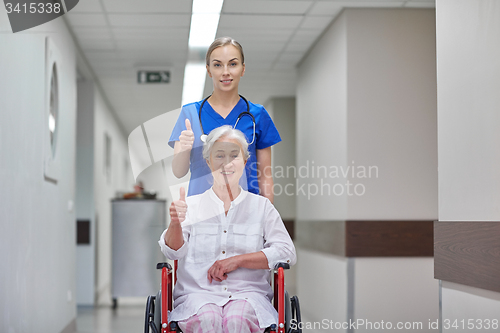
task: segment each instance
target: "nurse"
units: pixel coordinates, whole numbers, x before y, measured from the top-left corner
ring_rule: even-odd
[[[169,140],[169,145],[174,148],[174,158],[172,162],[173,173],[176,177],[181,178],[191,171],[191,177],[188,190],[188,196],[204,193],[212,186],[213,180],[211,171],[202,157],[202,150],[203,146],[202,135],[210,133],[214,129],[223,125],[229,125],[243,132],[249,144],[250,156],[245,167],[245,171],[240,180],[240,185],[243,189],[266,197],[273,203],[273,181],[271,171],[271,146],[281,141],[280,136],[271,118],[263,106],[248,101],[238,94],[239,81],[245,72],[244,54],[241,45],[231,37],[222,37],[215,40],[208,49],[206,56],[206,70],[213,83],[213,94],[204,100],[189,104],[183,106],[179,117]]]

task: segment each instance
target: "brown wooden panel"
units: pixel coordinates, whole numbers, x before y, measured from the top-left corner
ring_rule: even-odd
[[[345,232],[345,240],[346,248],[345,252],[347,257],[389,257],[412,256],[433,256],[433,221],[346,221]]]
[[[434,277],[438,279],[489,290],[500,292],[500,222],[438,222],[434,222],[434,251],[435,255],[434,262]]]

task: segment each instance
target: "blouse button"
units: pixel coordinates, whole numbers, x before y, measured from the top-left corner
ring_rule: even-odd
[[[227,230],[224,230],[224,233],[227,233]]]
[[[230,298],[233,296],[229,295],[229,299]]]
[[[222,251],[222,254],[225,254],[225,251]]]

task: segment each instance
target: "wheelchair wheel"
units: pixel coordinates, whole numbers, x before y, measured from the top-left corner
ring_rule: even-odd
[[[302,329],[300,328],[301,318],[300,307],[299,300],[297,296],[293,296],[291,299],[291,311],[297,325],[297,329],[296,329],[290,332],[297,333],[302,333]]]
[[[291,300],[290,300],[288,291],[285,290],[285,296],[284,294],[285,300],[285,332],[290,333],[288,332],[292,332],[291,327],[290,327],[292,323],[291,324],[292,317]]]
[[[154,296],[149,296],[147,300],[145,318],[145,322],[144,333],[148,333],[153,332],[153,333],[157,333],[159,332],[155,331],[156,327],[152,327],[151,328],[150,323],[152,323],[154,319],[155,301],[156,297]]]
[[[161,317],[161,292],[160,290],[156,296],[149,296],[147,300],[146,311],[146,319],[145,324],[144,333],[160,333]]]
[[[156,296],[156,305],[154,311],[154,317],[153,321],[156,329],[158,333],[160,332],[161,328],[161,291],[158,291],[157,295]]]

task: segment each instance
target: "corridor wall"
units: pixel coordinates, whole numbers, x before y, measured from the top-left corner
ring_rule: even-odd
[[[435,12],[427,9],[345,9],[335,20],[302,61],[298,69],[297,106],[297,168],[304,166],[303,173],[298,175],[300,182],[304,185],[297,195],[297,293],[304,299],[302,306],[305,316],[312,322],[320,322],[325,319],[341,322],[360,319],[372,322],[422,322],[424,332],[430,332],[428,321],[438,319],[438,282],[433,279],[433,259],[428,254],[409,257],[399,254],[380,256],[375,254],[353,255],[348,253],[347,230],[350,222],[362,221],[367,226],[373,221],[391,222],[420,221],[429,225],[437,216],[437,147],[435,37]],[[337,331],[368,332],[369,328],[361,326]],[[387,230],[399,238],[402,234],[398,231]],[[430,251],[432,256],[432,236],[428,236]],[[379,237],[375,234],[366,237]]]
[[[500,213],[500,149],[500,98],[498,92],[500,88],[500,2],[491,0],[465,1],[437,0],[436,5],[437,39],[437,71],[439,150],[439,220],[435,227],[447,225],[449,230],[441,235],[448,238],[448,247],[454,251],[445,254],[451,259],[445,270],[441,263],[435,267],[436,277],[443,280],[440,288],[442,300],[441,319],[445,331],[486,331],[486,319],[497,320],[500,309],[500,290],[498,286],[498,245]],[[485,226],[492,228],[485,237],[478,234]],[[437,249],[444,239],[441,237],[435,240]],[[467,227],[467,232],[457,230],[460,225]],[[473,251],[469,250],[470,243],[477,244]],[[450,326],[458,320],[458,330]],[[467,266],[466,261],[478,266],[472,268]],[[468,254],[478,254],[472,261]],[[456,239],[462,234],[467,236],[462,240]],[[456,277],[468,277],[466,281]],[[471,329],[466,328],[471,323]]]
[[[74,44],[63,21],[58,19],[25,32],[12,34],[6,11],[2,10],[0,16],[0,147],[2,154],[0,162],[0,252],[0,332],[72,332],[76,330],[75,282],[76,278],[75,261],[75,214],[74,209],[75,187],[76,65]],[[49,138],[45,70],[46,37],[50,38],[61,57],[57,65],[59,94],[59,112],[57,120],[57,141],[54,158],[58,163],[56,171],[47,178],[45,163],[48,151],[46,143]]]
[[[130,168],[127,143],[122,129],[92,78],[81,78],[78,83],[77,159],[78,163],[77,167],[76,218],[90,221],[90,244],[82,244],[77,247],[77,304],[82,305],[111,305],[111,262],[112,258],[111,247],[111,200],[120,192],[132,191],[134,182]],[[109,159],[106,163],[107,149],[109,149]]]

